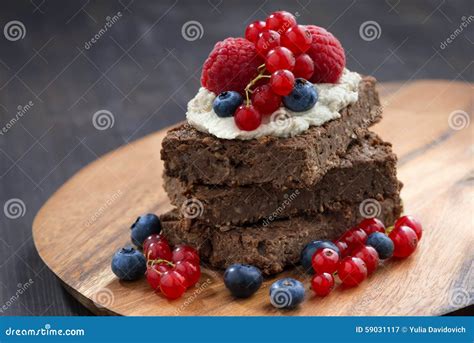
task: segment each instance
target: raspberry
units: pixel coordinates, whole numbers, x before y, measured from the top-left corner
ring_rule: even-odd
[[[314,63],[314,73],[310,80],[312,83],[337,83],[344,69],[346,62],[344,50],[337,38],[323,28],[312,25],[307,25],[306,27],[310,32],[312,36],[312,42],[311,46],[306,53],[311,57]]]
[[[223,41],[217,43],[204,64],[201,79],[201,85],[214,93],[219,94],[224,91],[235,91],[242,93],[247,84],[258,74],[257,67],[263,63],[262,58],[258,56],[253,43],[243,38],[228,38]]]

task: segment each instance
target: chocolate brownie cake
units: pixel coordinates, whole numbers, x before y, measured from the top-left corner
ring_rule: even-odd
[[[271,183],[275,187],[311,187],[317,183],[328,170],[340,163],[340,156],[345,153],[350,142],[364,134],[366,129],[381,119],[381,112],[378,94],[375,88],[376,80],[372,77],[364,77],[359,84],[358,101],[340,111],[340,118],[329,121],[319,126],[312,126],[302,133],[293,137],[285,138],[270,136],[248,140],[235,139],[231,140],[223,139],[199,131],[187,123],[170,130],[162,142],[161,158],[164,162],[166,176],[178,178],[188,183],[237,186],[254,184]]]
[[[281,218],[298,215],[308,215],[320,213],[329,210],[339,210],[344,202],[360,202],[367,198],[381,199],[385,196],[399,195],[401,185],[396,176],[396,166],[397,158],[391,149],[391,144],[382,141],[377,135],[367,132],[363,138],[352,142],[347,152],[341,159],[338,165],[328,171],[320,181],[310,188],[276,188],[270,183],[237,187],[232,187],[213,185],[188,184],[176,177],[164,176],[164,186],[173,205],[179,208],[189,198],[196,199],[202,203],[202,214],[197,218],[215,226],[235,224],[237,225],[256,222],[264,218],[268,219]]]
[[[362,219],[359,211],[360,203],[344,204],[337,210],[329,211],[311,216],[301,216],[288,219],[272,221],[266,225],[261,223],[250,226],[231,226],[224,228],[219,228],[197,221],[180,217],[179,211],[175,210],[162,215],[160,218],[162,222],[163,232],[171,244],[188,244],[197,248],[203,261],[216,268],[224,268],[233,263],[246,263],[259,267],[265,275],[281,272],[285,267],[298,264],[301,251],[305,244],[314,239],[333,239]],[[402,206],[398,195],[394,195],[381,201],[381,213],[379,217],[387,226],[392,225],[402,212]]]

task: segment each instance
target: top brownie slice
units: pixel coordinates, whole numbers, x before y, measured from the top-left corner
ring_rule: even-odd
[[[169,131],[162,143],[161,157],[164,162],[165,174],[172,177],[177,177],[188,183],[237,186],[261,183],[271,183],[276,187],[310,187],[322,178],[328,170],[339,163],[340,155],[344,154],[351,141],[364,134],[366,129],[381,119],[380,101],[375,87],[376,81],[373,77],[364,77],[359,84],[358,101],[342,110],[340,118],[328,122],[320,126],[313,126],[303,133],[293,137],[283,138],[270,136],[249,140],[230,140],[220,139],[197,130],[188,124],[183,124]]]

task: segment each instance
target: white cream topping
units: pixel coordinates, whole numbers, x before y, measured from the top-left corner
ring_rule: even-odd
[[[318,93],[318,100],[312,108],[303,112],[293,112],[283,106],[270,116],[265,116],[263,122],[255,131],[241,131],[235,124],[233,117],[221,118],[213,111],[213,102],[217,95],[201,86],[195,97],[189,101],[186,115],[189,123],[200,131],[211,134],[221,139],[236,139],[247,140],[269,135],[280,137],[289,137],[297,135],[305,131],[311,126],[319,126],[331,120],[340,118],[340,111],[347,106],[356,102],[358,98],[358,87],[361,77],[358,73],[345,69],[337,84],[315,84],[314,86]]]

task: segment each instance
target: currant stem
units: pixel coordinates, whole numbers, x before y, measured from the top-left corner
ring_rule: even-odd
[[[264,69],[262,69],[259,74],[254,79],[249,82],[245,88],[246,102],[246,106],[249,106],[250,104],[250,100],[249,93],[252,93],[252,90],[250,88],[259,80],[264,78],[268,78],[272,77],[270,75],[266,75],[264,74],[266,70]],[[258,69],[264,68],[265,66],[265,64],[263,64],[259,66]]]

